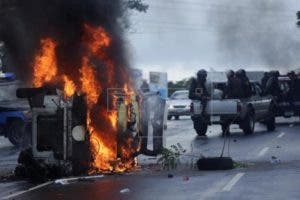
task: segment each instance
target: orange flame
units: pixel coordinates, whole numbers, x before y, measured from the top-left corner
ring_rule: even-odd
[[[112,126],[115,131],[117,131],[117,120],[118,122],[117,116],[117,112],[115,111],[111,111],[113,112],[108,113],[108,117]]]
[[[80,79],[81,83],[81,88],[83,92],[87,94],[87,101],[89,108],[96,104],[100,95],[101,89],[99,82],[97,80],[96,76],[96,72],[93,66],[89,63],[89,59],[86,57],[84,57],[82,62],[82,66],[79,71],[80,71],[81,77]]]
[[[69,77],[65,75],[63,75],[64,87],[64,92],[67,97],[72,97],[70,96],[74,95],[76,88],[75,84],[74,83],[70,78],[69,80]]]
[[[136,149],[133,145],[133,139],[127,136],[122,141],[122,146],[119,146],[118,114],[117,111],[107,107],[106,103],[102,100],[106,92],[105,88],[116,88],[121,87],[124,92],[126,97],[123,101],[127,107],[132,101],[127,97],[134,94],[130,86],[125,82],[129,82],[128,78],[122,70],[120,81],[116,76],[118,68],[108,52],[112,44],[112,39],[108,33],[101,27],[93,27],[84,23],[84,35],[82,39],[86,51],[81,58],[82,61],[81,66],[76,73],[80,76],[68,76],[75,72],[70,71],[65,74],[58,74],[57,61],[55,49],[58,45],[53,39],[47,38],[41,40],[41,50],[36,56],[34,62],[34,78],[33,82],[34,86],[39,87],[47,82],[55,80],[62,80],[64,84],[64,92],[67,97],[71,97],[79,88],[86,96],[88,109],[87,112],[87,127],[90,134],[90,143],[94,158],[92,165],[93,169],[107,171],[113,171],[122,172],[133,167],[135,161],[132,157]],[[96,59],[101,62],[105,67],[101,73],[91,61]],[[117,158],[120,153],[123,158]],[[117,103],[116,102],[113,97],[113,103]]]
[[[57,73],[57,63],[55,51],[57,44],[55,41],[50,38],[46,38],[41,40],[41,49],[37,56],[35,57],[34,64],[34,79],[33,83],[35,87],[39,87],[43,85],[43,83],[51,81],[56,75]]]

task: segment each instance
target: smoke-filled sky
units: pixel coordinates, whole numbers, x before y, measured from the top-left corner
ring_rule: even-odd
[[[133,67],[143,69],[145,74],[149,71],[163,71],[168,72],[169,80],[179,80],[186,77],[194,75],[197,70],[203,67],[209,70],[222,70],[231,68],[236,69],[243,67],[248,70],[277,69],[283,70],[300,68],[300,28],[296,28],[296,13],[300,8],[299,0],[217,0],[213,1],[197,0],[144,0],[150,6],[147,14],[134,12],[131,17],[132,27],[128,35],[129,44],[131,48],[131,57]]]

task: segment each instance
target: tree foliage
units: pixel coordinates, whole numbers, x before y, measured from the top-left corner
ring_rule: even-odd
[[[172,81],[168,82],[168,94],[171,95],[176,91],[179,90],[188,90],[190,86],[192,79],[193,78],[186,78],[188,79],[184,79],[179,81],[174,82]]]
[[[133,9],[138,11],[141,12],[146,12],[148,9],[149,7],[150,6],[142,2],[144,1],[141,0],[128,0],[127,3],[127,5],[129,9]]]

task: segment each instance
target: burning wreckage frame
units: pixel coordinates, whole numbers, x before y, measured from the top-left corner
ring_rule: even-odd
[[[61,92],[55,88],[43,87],[39,88],[23,88],[17,90],[17,98],[27,98],[31,107],[32,113],[32,147],[21,152],[18,161],[20,164],[15,171],[16,175],[39,182],[63,176],[77,175],[98,172],[93,169],[93,164],[96,155],[102,148],[100,143],[97,144],[98,148],[95,152],[92,146],[95,146],[94,141],[88,129],[87,103],[85,95],[76,93],[71,97],[67,97]],[[112,166],[111,171],[105,172],[120,172],[132,169],[137,164],[135,159],[138,154],[154,155],[162,151],[163,145],[163,126],[165,101],[160,98],[157,94],[151,93],[146,94],[141,98],[133,94],[129,95],[124,92],[123,89],[113,89],[110,96],[114,97],[113,104],[107,106],[114,106],[117,114],[117,151],[115,152],[115,160],[113,157],[108,165]],[[149,130],[153,130],[154,137],[153,142],[153,150],[147,150],[148,138]]]
[[[100,172],[122,172],[133,169],[136,165],[136,157],[139,153],[154,154],[162,150],[163,123],[165,102],[156,95],[146,95],[138,99],[125,64],[114,57],[114,49],[120,45],[113,44],[117,41],[103,27],[83,24],[80,44],[81,50],[73,67],[67,67],[61,58],[59,49],[63,44],[50,37],[44,37],[40,39],[40,49],[36,52],[32,65],[32,78],[30,82],[35,88],[18,89],[17,96],[21,98],[28,98],[32,112],[32,148],[21,153],[19,159],[20,166],[16,168],[16,175],[29,178],[38,181],[61,176],[85,174],[94,174]],[[147,150],[148,131],[153,126],[155,150]],[[109,90],[110,87],[122,88]]]
[[[127,22],[128,9],[136,9],[140,11],[146,11],[147,7],[139,1],[122,1],[118,0],[108,1],[103,0],[45,1],[33,0],[25,3],[17,1],[13,7],[1,20],[4,25],[0,31],[12,57],[19,58],[14,60],[14,64],[20,69],[18,77],[32,88],[18,89],[18,97],[29,99],[33,118],[32,123],[32,147],[28,150],[21,153],[19,159],[20,165],[15,172],[20,175],[40,177],[47,177],[72,174],[93,173],[108,171],[120,172],[132,169],[136,165],[135,158],[138,153],[155,153],[157,149],[149,152],[146,148],[147,134],[148,128],[152,125],[155,133],[162,135],[163,125],[162,110],[156,102],[152,108],[145,108],[148,97],[144,97],[140,100],[136,100],[133,84],[128,73],[129,62],[127,57],[123,35]],[[117,95],[111,98],[113,106],[106,110],[107,88],[121,88],[121,91],[130,98],[122,98]],[[16,27],[14,18],[26,27],[21,31]],[[8,27],[14,27],[8,32]],[[17,38],[26,38],[21,41]],[[152,112],[143,112],[144,109]]]

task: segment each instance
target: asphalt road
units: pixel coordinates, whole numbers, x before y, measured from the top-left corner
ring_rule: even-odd
[[[105,175],[96,179],[82,180],[68,183],[64,182],[58,183],[49,183],[26,190],[32,186],[24,182],[0,182],[0,197],[7,199],[30,199],[34,200],[61,199],[82,199],[86,200],[93,199],[147,199],[217,199],[300,199],[300,192],[299,188],[300,182],[300,124],[298,118],[288,119],[278,119],[277,129],[273,132],[267,132],[263,125],[256,124],[255,134],[250,136],[243,135],[240,129],[234,126],[231,129],[230,145],[225,147],[224,156],[230,155],[240,166],[234,170],[222,171],[199,171],[192,166],[201,154],[208,157],[220,155],[225,138],[220,137],[221,131],[220,126],[213,126],[209,128],[207,140],[198,139],[192,127],[192,122],[188,117],[180,121],[169,121],[166,141],[168,146],[179,143],[187,150],[186,155],[181,156],[181,163],[176,170],[169,171],[159,170],[152,164],[156,163],[155,159],[143,156],[138,157],[143,168],[131,174],[117,175]],[[0,138],[0,170],[8,166],[13,166],[17,150],[10,146],[5,139]],[[168,178],[168,174],[172,174],[173,178]]]

